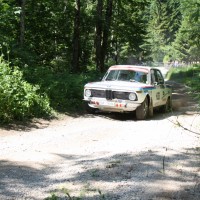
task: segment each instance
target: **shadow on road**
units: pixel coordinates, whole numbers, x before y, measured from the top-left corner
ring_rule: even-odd
[[[46,168],[45,166],[40,170],[24,166],[17,165],[11,162],[3,160],[0,161],[0,199],[41,199],[50,195],[52,191],[61,199],[66,195],[63,191],[69,191],[71,197],[81,197],[88,200],[101,199],[106,199],[110,200],[117,199],[170,199],[195,200],[199,199],[200,193],[199,165],[200,147],[193,149],[185,149],[181,152],[177,152],[169,149],[164,150],[173,152],[169,157],[159,152],[150,150],[138,153],[117,154],[109,157],[100,157],[94,160],[94,155],[83,156],[59,154],[57,156],[61,158],[61,162],[56,165]],[[73,176],[68,174],[68,170],[74,170]],[[76,166],[79,166],[79,171],[76,170]],[[31,191],[39,191],[34,193]],[[56,179],[54,174],[57,174]],[[41,191],[43,196],[41,198]]]
[[[180,151],[164,148],[154,150],[150,149],[142,152],[128,152],[125,154],[117,154],[109,156],[106,154],[101,153],[101,156],[95,155],[76,155],[56,154],[60,161],[51,165],[44,165],[39,169],[6,160],[0,160],[0,199],[4,200],[27,199],[37,200],[50,196],[52,191],[61,199],[70,199],[65,197],[68,190],[71,196],[88,200],[104,199],[109,200],[140,200],[138,199],[167,200],[175,199],[178,200],[198,200],[200,195],[199,159],[200,153],[200,147],[196,148],[185,148]],[[182,128],[190,131],[191,127],[187,127],[185,122],[191,115],[198,114],[197,106],[196,102],[189,98],[180,85],[173,89],[173,94],[176,98],[177,102],[185,102],[178,104],[174,108],[173,112],[167,113],[162,113],[156,112],[153,118],[147,120],[157,120],[161,121],[174,116],[177,120],[171,122],[178,126],[183,126]],[[107,118],[108,120],[125,121],[136,121],[134,113],[124,114],[99,113],[96,115],[88,115],[84,114],[79,116],[85,118],[98,117]],[[35,127],[30,126],[27,130],[34,128],[46,128],[50,123],[41,121],[40,124]],[[194,134],[200,136],[197,132]]]

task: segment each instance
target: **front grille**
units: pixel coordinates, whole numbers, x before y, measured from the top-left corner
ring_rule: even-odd
[[[106,94],[105,95],[105,90],[92,90],[92,97],[96,97],[105,98]]]
[[[106,99],[108,100],[112,100],[113,98],[113,94],[112,90],[106,90]]]
[[[131,93],[127,92],[114,91],[110,90],[91,90],[92,92],[92,97],[106,98],[106,99],[110,100],[114,99],[129,100],[129,94]]]
[[[117,99],[128,100],[129,100],[129,94],[131,93],[125,92],[113,91],[113,98]]]

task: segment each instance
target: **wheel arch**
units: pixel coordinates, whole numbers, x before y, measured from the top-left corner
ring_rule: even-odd
[[[152,99],[148,93],[146,96],[146,97],[148,100],[148,106],[150,106],[152,102]]]
[[[149,118],[153,117],[154,113],[153,102],[152,98],[148,93],[146,96],[148,103],[148,117],[151,117]]]

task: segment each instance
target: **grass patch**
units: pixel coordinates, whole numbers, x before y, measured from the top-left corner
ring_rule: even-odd
[[[167,79],[170,80],[171,80],[186,84],[189,88],[189,93],[195,98],[199,101],[199,105],[200,103],[200,65],[191,65],[191,66],[179,68],[171,68],[168,73],[167,75]]]
[[[88,183],[86,183],[80,191],[75,191],[80,193],[79,194],[75,195],[77,196],[70,194],[74,192],[66,188],[63,188],[59,189],[53,193],[48,197],[43,200],[58,200],[62,199],[77,200],[82,200],[90,196],[90,197],[94,196],[94,199],[104,200],[105,198],[105,196],[100,189],[94,188]]]

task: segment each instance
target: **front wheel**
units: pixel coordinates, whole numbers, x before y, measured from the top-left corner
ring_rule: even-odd
[[[149,104],[148,113],[148,117],[152,118],[154,114],[153,102],[151,98],[151,102]]]
[[[136,110],[136,118],[139,120],[143,120],[147,118],[148,114],[148,108],[149,110],[148,105],[148,100],[146,97],[144,101]]]

